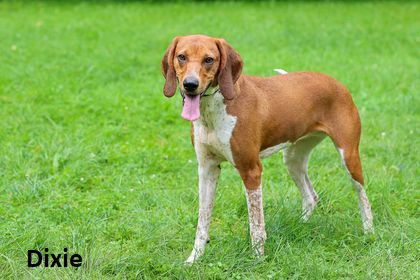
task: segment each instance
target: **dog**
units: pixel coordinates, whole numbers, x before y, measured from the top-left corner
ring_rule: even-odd
[[[220,163],[228,160],[238,171],[245,186],[248,209],[251,243],[257,255],[263,255],[266,237],[262,197],[262,167],[261,160],[281,150],[284,151],[284,161],[289,173],[302,194],[302,219],[307,222],[319,199],[308,176],[308,163],[311,150],[327,136],[331,138],[337,149],[357,191],[364,233],[373,232],[373,220],[370,204],[364,188],[364,181],[359,153],[359,144],[361,132],[361,124],[358,112],[349,91],[339,82],[324,74],[308,72],[300,72],[288,73],[280,69],[276,70],[281,74],[271,77],[259,77],[242,75],[243,62],[239,54],[223,39],[218,39],[200,35],[175,37],[162,58],[162,71],[165,78],[164,96],[173,97],[179,84],[180,92],[183,99],[182,118],[192,122],[191,136],[198,163],[199,185],[199,214],[194,247],[186,263],[191,264],[203,254],[205,246],[209,239],[209,227],[217,183],[221,170]]]

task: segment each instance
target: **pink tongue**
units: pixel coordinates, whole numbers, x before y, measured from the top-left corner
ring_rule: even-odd
[[[184,103],[182,112],[181,116],[185,119],[190,121],[194,121],[200,118],[200,97],[199,95],[193,96],[185,95]]]

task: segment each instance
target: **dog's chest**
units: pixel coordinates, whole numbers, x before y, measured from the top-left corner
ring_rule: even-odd
[[[201,116],[199,120],[193,122],[194,128],[194,137],[195,143],[203,145],[203,146],[214,154],[234,164],[231,148],[230,140],[237,121],[237,117],[228,114],[226,110],[226,105],[224,104],[222,95],[218,92],[214,96],[206,97],[202,97],[200,108],[200,112]]]

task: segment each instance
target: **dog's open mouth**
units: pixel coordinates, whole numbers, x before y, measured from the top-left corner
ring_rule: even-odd
[[[200,99],[201,95],[195,95],[193,96],[185,94],[184,99],[183,108],[181,116],[185,119],[190,121],[194,121],[200,118]]]
[[[209,83],[203,92],[197,95],[189,95],[185,93],[182,94],[184,100],[183,101],[183,108],[181,116],[186,120],[193,121],[198,120],[200,117],[200,99],[202,96],[206,96],[205,94],[209,88],[211,84],[212,83]]]

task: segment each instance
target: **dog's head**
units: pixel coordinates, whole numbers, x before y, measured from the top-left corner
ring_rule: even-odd
[[[199,35],[192,36],[175,37],[166,52],[162,60],[162,68],[163,74],[166,80],[164,88],[164,95],[171,98],[175,93],[178,80],[181,93],[185,98],[183,112],[182,116],[186,119],[193,121],[199,118],[199,108],[200,98],[209,88],[218,86],[224,98],[229,100],[235,97],[234,85],[241,74],[243,63],[238,53],[223,39],[217,39]]]

